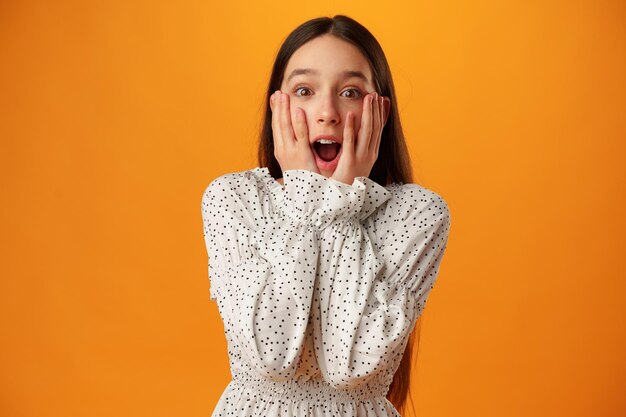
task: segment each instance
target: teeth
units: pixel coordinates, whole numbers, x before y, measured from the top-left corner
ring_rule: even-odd
[[[332,140],[326,139],[321,139],[316,142],[318,142],[322,144],[329,144],[338,143]]]

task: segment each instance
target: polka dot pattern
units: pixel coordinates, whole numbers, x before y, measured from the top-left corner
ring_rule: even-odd
[[[397,411],[385,397],[417,319],[422,312],[435,282],[447,243],[450,225],[450,213],[444,200],[434,192],[416,184],[391,184],[384,187],[366,177],[357,177],[351,185],[305,170],[284,170],[284,187],[272,177],[265,166],[223,175],[210,182],[202,197],[202,213],[205,241],[209,260],[210,298],[216,301],[223,321],[232,376],[212,415],[217,416],[398,416]]]

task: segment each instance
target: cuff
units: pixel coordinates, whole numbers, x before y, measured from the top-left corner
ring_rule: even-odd
[[[287,170],[283,172],[285,191],[283,202],[283,212],[295,221],[312,225],[317,229],[322,229],[339,219],[353,219],[362,220],[368,216],[391,197],[391,193],[384,187],[367,177],[360,176],[355,178],[352,184],[347,184],[308,170]]]

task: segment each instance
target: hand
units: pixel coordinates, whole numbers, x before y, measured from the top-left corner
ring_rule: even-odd
[[[272,112],[272,127],[274,143],[274,155],[283,171],[295,169],[301,169],[310,171],[320,173],[316,163],[312,148],[309,142],[308,131],[304,110],[300,108],[295,109],[296,117],[296,121],[292,124],[290,109],[289,95],[277,90],[270,98],[270,105]]]
[[[354,113],[348,112],[344,129],[342,151],[337,167],[331,177],[341,182],[351,185],[356,177],[361,176],[368,177],[374,164],[377,160],[383,128],[387,118],[390,101],[388,97],[381,97],[376,93],[367,94],[363,102],[363,111],[358,136],[355,144],[354,121]]]

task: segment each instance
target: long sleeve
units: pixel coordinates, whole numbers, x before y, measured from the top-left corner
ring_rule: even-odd
[[[268,209],[267,191],[259,180],[248,171],[224,175],[214,180],[206,189],[202,198],[202,213],[205,241],[209,259],[208,271],[211,284],[211,298],[216,300],[229,335],[245,360],[260,374],[274,380],[286,380],[294,375],[301,354],[310,312],[319,256],[319,235],[321,230],[336,219],[349,213],[362,196],[333,183],[323,188],[319,185],[328,180],[319,174],[303,170],[288,170],[283,173],[285,187],[280,211]]]
[[[263,213],[261,200],[262,190],[259,182],[248,172],[224,175],[214,180],[205,190],[202,200],[202,212],[205,240],[209,258],[209,275],[211,282],[211,297],[217,301],[224,323],[242,354],[259,374],[275,380],[287,379],[293,375],[301,352],[310,310],[318,253],[315,233],[306,223],[295,221],[290,217],[275,218]]]
[[[448,207],[441,197],[431,191],[414,184],[393,186],[391,199],[372,216],[362,222],[339,222],[320,238],[320,270],[326,271],[319,279],[319,287],[315,294],[319,296],[320,319],[315,328],[316,357],[324,378],[337,389],[346,389],[364,384],[385,370],[396,369],[410,333],[423,309],[437,275],[447,241],[450,222]],[[369,183],[374,192],[382,192],[375,184]]]
[[[449,207],[442,197],[430,190],[414,184],[409,184],[397,190],[398,200],[387,213],[383,213],[375,220],[378,228],[380,255],[386,265],[385,276],[390,285],[404,288],[410,292],[416,302],[415,319],[419,317],[425,308],[426,302],[437,278],[439,270],[447,245],[451,222]]]

